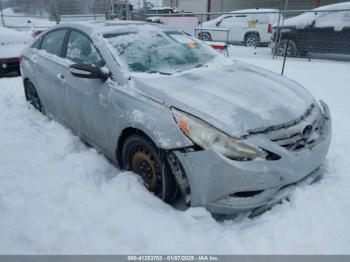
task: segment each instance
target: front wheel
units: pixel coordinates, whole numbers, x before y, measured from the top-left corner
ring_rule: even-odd
[[[122,150],[122,162],[124,170],[130,170],[141,176],[147,189],[166,202],[171,202],[176,198],[177,188],[176,182],[168,164],[162,154],[161,150],[156,147],[153,142],[141,135],[136,134],[128,137],[124,143]]]

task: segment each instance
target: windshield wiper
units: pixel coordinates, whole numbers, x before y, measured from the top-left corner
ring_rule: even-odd
[[[153,70],[154,71],[150,71],[147,73],[153,74],[158,73],[164,75],[173,75],[171,73],[159,71]]]
[[[196,68],[207,67],[207,65],[199,64],[195,66],[195,67],[182,70],[176,72],[180,73],[186,71],[191,70]]]

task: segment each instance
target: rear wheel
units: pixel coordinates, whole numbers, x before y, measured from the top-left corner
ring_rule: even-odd
[[[245,38],[245,45],[249,47],[257,47],[259,45],[260,41],[259,36],[255,34],[248,34]]]
[[[297,45],[295,41],[290,39],[288,45],[287,52],[287,56],[290,57],[297,57],[298,55],[298,50]],[[282,39],[280,42],[280,43],[277,50],[277,55],[279,56],[283,56],[285,55],[288,39]]]
[[[43,113],[44,113],[44,109],[41,102],[36,90],[33,84],[29,81],[25,81],[24,86],[24,90],[26,99],[34,108]]]
[[[122,164],[124,169],[132,171],[141,176],[147,189],[166,202],[171,202],[176,198],[177,188],[176,182],[168,164],[168,163],[163,156],[161,150],[156,147],[150,140],[143,136],[138,134],[136,134],[128,137],[124,143],[122,150]]]

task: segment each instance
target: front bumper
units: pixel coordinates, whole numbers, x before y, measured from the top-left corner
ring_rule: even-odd
[[[211,212],[215,214],[235,214],[250,211],[259,212],[268,208],[281,200],[281,196],[291,187],[299,182],[307,180],[312,182],[317,177],[317,172],[315,172],[324,160],[328,151],[331,140],[331,121],[328,108],[325,109],[328,116],[324,116],[325,120],[324,133],[322,139],[319,143],[310,149],[306,149],[298,152],[289,151],[264,137],[255,137],[251,142],[258,146],[277,154],[282,157],[277,160],[267,160],[237,161],[231,160],[212,150],[205,150],[189,152],[174,152],[181,163],[189,181],[191,192],[191,206],[202,206],[206,208]]]

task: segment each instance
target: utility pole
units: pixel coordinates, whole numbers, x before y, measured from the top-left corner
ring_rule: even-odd
[[[1,14],[0,12],[2,24],[5,28],[5,24],[3,12],[3,2],[4,1],[0,0],[0,10]]]
[[[208,0],[207,5],[207,12],[210,13],[211,11],[211,0]],[[210,18],[210,14],[208,14],[207,19],[207,21],[209,21],[211,17]]]

